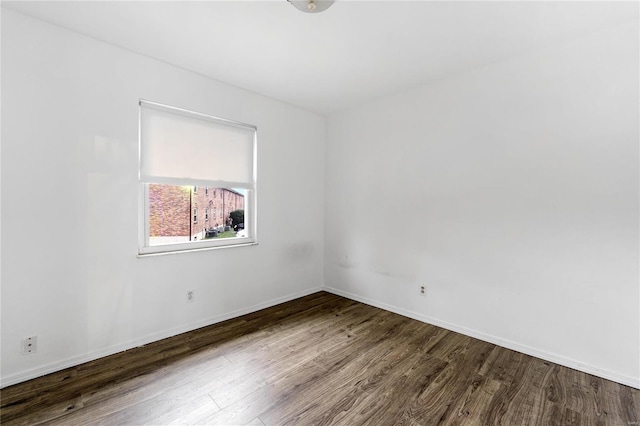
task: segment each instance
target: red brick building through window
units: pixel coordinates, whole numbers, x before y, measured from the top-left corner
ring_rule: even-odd
[[[231,223],[230,213],[237,210],[244,210],[244,195],[236,190],[225,188],[163,185],[159,184],[149,184],[149,236],[151,245],[200,240],[212,235],[213,230],[221,232],[232,229],[238,223]]]

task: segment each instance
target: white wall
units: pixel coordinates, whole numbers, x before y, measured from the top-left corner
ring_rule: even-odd
[[[627,24],[517,57],[328,117],[326,170],[325,285],[342,294],[570,366],[640,387],[639,200],[638,13]],[[427,285],[427,297],[419,297],[419,285]]]
[[[8,11],[2,11],[2,386],[76,363],[193,328],[320,289],[323,279],[324,118],[266,98]],[[258,174],[259,246],[142,258],[137,258],[138,201],[137,191],[138,98],[154,101],[258,125]],[[21,356],[20,340],[28,335],[38,335],[39,349],[35,355]],[[195,290],[195,302],[186,303],[186,289]]]

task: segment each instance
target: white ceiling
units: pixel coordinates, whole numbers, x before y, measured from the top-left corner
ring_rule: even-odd
[[[326,114],[507,58],[535,48],[541,47],[627,21],[639,19],[637,2],[483,1],[357,1],[339,0],[328,10],[319,14],[302,13],[283,0],[257,1],[176,1],[170,2],[140,1],[2,2],[3,6],[131,50],[270,97],[322,114]]]

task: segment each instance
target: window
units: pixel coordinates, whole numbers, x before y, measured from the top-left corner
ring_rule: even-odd
[[[141,192],[140,213],[139,254],[145,254],[180,251],[212,247],[233,246],[256,243],[256,127],[203,114],[141,100],[139,104],[140,119],[139,174]],[[205,221],[198,225],[198,205],[205,205]],[[213,190],[215,201],[208,199],[209,189]],[[240,211],[231,217],[231,211]],[[241,222],[244,229],[237,227]],[[216,220],[216,210],[220,216]]]

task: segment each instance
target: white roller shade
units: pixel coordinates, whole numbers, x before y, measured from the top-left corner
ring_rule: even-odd
[[[255,179],[254,172],[256,127],[140,100],[140,181],[147,182],[224,187],[253,188]]]

